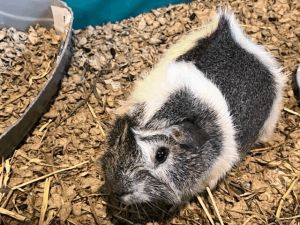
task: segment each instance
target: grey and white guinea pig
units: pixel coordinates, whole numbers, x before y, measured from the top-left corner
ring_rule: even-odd
[[[216,16],[204,27],[185,36],[169,49],[155,67],[141,80],[137,82],[133,92],[118,116],[109,135],[108,142],[108,149],[102,159],[102,164],[107,183],[115,196],[119,197],[126,204],[161,202],[174,205],[179,205],[189,200],[196,194],[204,190],[207,186],[213,188],[222,177],[247,153],[254,143],[265,141],[269,139],[276,125],[281,110],[282,95],[285,79],[277,62],[264,48],[251,41],[242,31],[231,12],[222,10],[218,12]]]

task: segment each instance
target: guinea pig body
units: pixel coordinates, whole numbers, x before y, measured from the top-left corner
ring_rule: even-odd
[[[280,113],[284,78],[277,63],[273,57],[261,47],[250,41],[242,31],[230,12],[219,12],[217,16],[205,27],[186,36],[168,50],[159,63],[146,75],[144,79],[138,82],[123,111],[117,118],[109,136],[108,149],[103,159],[103,168],[106,175],[106,181],[112,188],[113,193],[118,195],[126,204],[150,202],[163,202],[176,205],[188,200],[197,193],[202,191],[208,186],[212,188],[248,151],[254,143],[267,140],[272,134]]]

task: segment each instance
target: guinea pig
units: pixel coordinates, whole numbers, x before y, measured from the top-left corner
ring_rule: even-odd
[[[219,180],[247,153],[254,144],[266,141],[270,138],[280,115],[285,79],[277,62],[266,50],[249,39],[241,29],[232,13],[222,9],[206,25],[182,38],[166,52],[159,62],[140,80],[136,82],[134,89],[115,121],[109,134],[107,143],[108,148],[102,159],[102,165],[105,176],[106,182],[114,195],[127,205],[160,202],[172,205],[180,205],[202,191],[207,187],[214,188]]]

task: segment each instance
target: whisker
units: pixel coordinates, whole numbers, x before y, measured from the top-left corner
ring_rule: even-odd
[[[140,220],[141,218],[139,211],[139,210],[136,203],[134,205],[137,211],[138,217]]]
[[[152,209],[153,209],[153,206],[147,201],[145,202],[144,203]]]
[[[172,205],[176,204],[176,202],[175,202],[173,197],[172,199],[172,195],[167,193],[163,193],[159,194],[155,193],[153,196],[153,197],[158,199],[162,199],[168,203]]]
[[[153,206],[155,208],[168,215],[169,215],[168,212],[167,212],[159,207],[159,206],[154,203],[149,202],[149,204]]]
[[[144,214],[147,218],[149,221],[150,218],[148,214],[144,208],[142,204],[141,207],[141,208],[144,213]]]

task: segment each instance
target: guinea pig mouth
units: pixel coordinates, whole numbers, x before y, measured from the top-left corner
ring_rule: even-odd
[[[129,192],[125,194],[120,197],[120,199],[124,204],[128,205],[137,204],[145,202],[149,200],[149,198],[146,194],[134,192]]]

